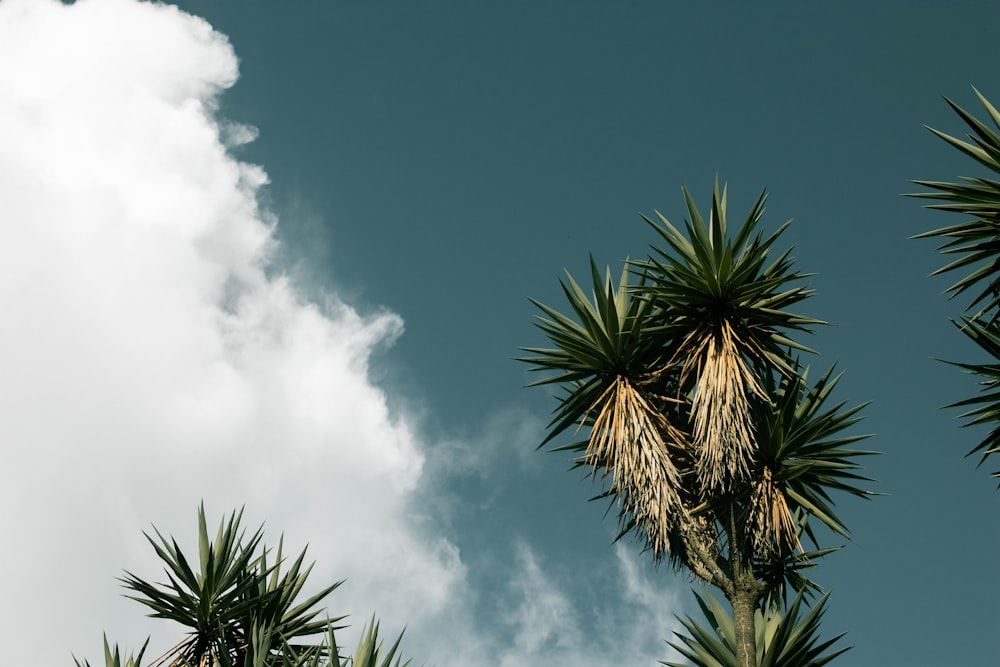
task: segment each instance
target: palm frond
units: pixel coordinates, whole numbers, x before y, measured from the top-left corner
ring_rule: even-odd
[[[103,639],[104,649],[105,667],[140,667],[149,639],[147,638],[137,653],[122,654],[117,643],[111,646],[105,634]],[[86,660],[82,662],[73,656],[76,667],[90,667],[90,663]]]
[[[339,580],[301,601],[297,601],[312,569],[312,564],[304,568],[305,548],[291,564],[286,564],[282,557],[283,537],[279,542],[272,564],[268,565],[268,550],[263,550],[253,569],[255,582],[251,600],[251,614],[244,622],[270,628],[272,645],[279,646],[281,642],[293,642],[297,639],[318,634],[327,630],[331,622],[337,622],[343,618],[318,618],[325,610],[318,605],[331,593],[344,582]],[[298,645],[292,644],[292,648],[301,649]]]
[[[560,402],[543,445],[570,426],[591,427],[580,462],[609,482],[610,491],[619,499],[621,525],[638,524],[656,558],[661,558],[668,548],[672,515],[679,510],[680,474],[670,455],[670,449],[686,447],[686,435],[670,421],[661,396],[649,389],[656,385],[655,371],[662,366],[664,344],[650,318],[651,303],[639,296],[636,287],[629,284],[629,269],[624,268],[616,288],[609,273],[603,278],[591,261],[593,288],[590,298],[569,273],[563,287],[576,319],[535,301],[545,315],[537,322],[556,348],[523,348],[536,356],[521,358],[536,370],[557,372],[533,384],[563,383],[568,393]]]
[[[198,663],[206,656],[216,656],[222,651],[245,645],[246,640],[241,628],[233,622],[250,614],[253,582],[252,565],[257,558],[255,551],[262,537],[260,528],[247,539],[240,525],[242,512],[233,512],[227,520],[221,521],[214,541],[209,539],[203,503],[198,510],[198,569],[194,570],[175,540],[166,538],[155,528],[156,539],[146,534],[147,539],[164,564],[168,583],[151,583],[127,571],[121,581],[132,594],[126,596],[152,609],[150,616],[172,620],[190,629],[189,639],[177,646],[169,660]],[[165,656],[156,662],[165,664]]]
[[[800,595],[809,600],[814,595],[823,592],[823,588],[806,574],[809,570],[817,566],[820,559],[829,554],[840,550],[843,546],[836,546],[821,549],[805,550],[788,553],[781,556],[772,555],[767,558],[754,560],[754,571],[757,578],[764,586],[761,598],[764,605],[786,604],[790,595]],[[800,533],[805,531],[806,526],[804,517],[798,515]],[[801,541],[801,535],[797,538]]]
[[[969,456],[979,453],[979,466],[992,454],[1000,451],[1000,322],[992,319],[987,321],[965,317],[961,323],[955,322],[956,326],[995,361],[988,363],[968,363],[948,362],[979,378],[980,393],[971,398],[953,403],[947,407],[971,407],[959,416],[967,421],[963,426],[988,426],[989,430],[984,438],[965,455]],[[994,477],[1000,477],[1000,471],[992,473]]]
[[[669,550],[669,533],[676,520],[674,515],[682,510],[680,498],[680,474],[670,456],[663,434],[669,433],[675,442],[683,438],[628,380],[619,376],[593,408],[598,412],[594,419],[588,448],[582,461],[594,469],[603,468],[612,478],[609,489],[619,500],[622,520],[634,519],[642,527],[647,543],[657,559]]]
[[[318,605],[340,582],[324,588],[302,601],[298,600],[312,567],[303,567],[305,550],[289,565],[282,558],[283,540],[279,544],[274,560],[269,563],[268,550],[262,547],[262,526],[247,538],[241,526],[242,510],[221,521],[214,540],[209,538],[203,503],[198,509],[198,569],[193,568],[174,538],[166,538],[155,528],[156,539],[145,535],[164,565],[168,583],[151,583],[129,572],[120,580],[131,593],[127,596],[152,610],[150,616],[172,620],[190,629],[187,637],[150,664],[154,666],[196,665],[200,667],[233,665],[244,667],[248,651],[278,655],[284,644],[302,653],[308,648],[294,643],[297,639],[325,632],[331,620],[317,618],[323,610]]]
[[[730,236],[727,225],[727,193],[716,181],[710,215],[706,223],[687,188],[683,189],[689,216],[682,232],[657,211],[655,221],[643,216],[667,244],[665,248],[654,247],[648,260],[632,263],[649,281],[648,292],[664,329],[672,334],[675,345],[668,364],[679,377],[678,390],[692,393],[691,415],[694,445],[700,450],[698,473],[705,493],[748,478],[756,446],[748,408],[751,398],[767,400],[758,368],[773,368],[787,375],[794,374],[790,349],[808,350],[788,337],[792,331],[808,331],[820,321],[787,310],[813,293],[798,282],[807,275],[795,272],[789,250],[774,257],[773,247],[788,223],[766,238],[759,227],[767,195],[761,193],[735,235]]]
[[[729,322],[721,321],[715,333],[693,332],[691,356],[695,360],[696,368],[683,368],[680,384],[685,384],[689,371],[697,378],[692,402],[693,428],[692,438],[700,453],[697,470],[702,489],[718,490],[735,480],[747,479],[756,451],[754,429],[750,414],[750,396],[766,399],[754,373],[740,352],[739,345]]]
[[[800,618],[803,597],[797,596],[785,610],[776,604],[755,612],[757,656],[756,664],[762,667],[822,667],[851,647],[844,647],[828,652],[832,645],[842,638],[843,634],[826,641],[819,641],[819,626],[828,596],[824,596]],[[705,591],[702,595],[695,594],[703,614],[711,627],[707,628],[689,617],[679,619],[688,634],[674,633],[680,643],[667,642],[685,657],[690,663],[660,662],[668,667],[737,667],[735,647],[736,633],[732,617],[721,602]]]
[[[384,649],[384,642],[379,636],[379,623],[373,616],[363,629],[361,638],[353,656],[347,660],[344,667],[409,667],[411,660],[402,661],[399,649],[403,633],[398,636],[395,641],[388,649]]]
[[[794,518],[800,512],[804,519],[814,517],[845,538],[849,537],[848,529],[834,511],[829,492],[836,491],[867,498],[873,493],[859,485],[873,480],[860,474],[861,465],[855,459],[875,452],[854,449],[848,446],[870,436],[866,434],[842,434],[861,420],[858,414],[864,405],[848,408],[844,402],[831,406],[825,405],[840,379],[831,366],[813,386],[809,385],[807,368],[792,378],[782,377],[777,387],[768,389],[775,401],[756,405],[754,418],[759,446],[758,468],[755,472],[748,508],[750,533],[755,553],[782,555],[799,546],[799,521]]]
[[[972,216],[972,219],[919,234],[913,238],[939,237],[947,241],[938,250],[945,255],[958,255],[956,259],[935,271],[933,275],[962,270],[968,271],[946,290],[953,298],[973,288],[979,289],[965,310],[980,309],[971,317],[976,318],[1000,308],[1000,182],[994,178],[972,177],[960,177],[958,182],[919,180],[913,182],[932,190],[909,195],[941,202],[927,207]],[[951,100],[946,98],[947,102],[972,131],[962,140],[929,127],[934,134],[994,173],[1000,174],[1000,134]],[[1000,129],[1000,113],[978,90],[972,88],[996,128]]]

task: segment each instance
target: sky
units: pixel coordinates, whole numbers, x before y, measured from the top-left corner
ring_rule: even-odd
[[[766,187],[768,228],[796,219],[784,236],[817,295],[804,306],[809,315],[831,322],[805,342],[845,373],[836,396],[852,405],[870,401],[857,432],[871,433],[873,499],[836,499],[854,540],[816,567],[816,579],[832,593],[822,631],[854,646],[835,665],[994,665],[1000,501],[989,467],[961,457],[979,441],[944,405],[974,392],[974,381],[935,359],[973,360],[977,354],[949,322],[962,308],[942,295],[948,280],[927,277],[940,263],[932,242],[908,239],[949,220],[906,197],[913,179],[951,179],[977,171],[923,126],[964,133],[942,94],[976,110],[971,85],[1000,102],[996,52],[1000,7],[991,2],[773,3],[752,8],[734,3],[460,2],[384,3],[191,0],[175,5],[122,0],[0,0],[0,369],[0,568],[7,573],[0,624],[9,634],[4,657],[14,667],[100,658],[101,636],[158,654],[177,641],[179,628],[147,619],[115,579],[125,570],[155,580],[161,572],[143,533],[154,526],[191,547],[201,500],[212,522],[244,505],[247,524],[315,559],[315,586],[346,578],[328,602],[331,615],[350,614],[345,643],[374,612],[417,664],[470,667],[651,665],[674,656],[666,644],[681,615],[695,612],[689,576],[658,568],[629,540],[613,544],[615,520],[589,498],[599,490],[559,453],[536,451],[555,401],[516,358],[519,347],[543,344],[529,296],[559,307],[562,270],[583,276],[590,256],[615,270],[655,240],[638,213],[683,220],[682,183],[707,207],[715,177],[729,183],[731,213],[745,210]]]

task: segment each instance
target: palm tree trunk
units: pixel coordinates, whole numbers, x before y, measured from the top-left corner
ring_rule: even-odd
[[[752,589],[748,590],[743,586],[738,585],[734,597],[730,602],[733,610],[734,628],[736,637],[736,661],[737,667],[757,667],[755,618],[756,592]]]
[[[732,574],[731,587],[727,595],[733,611],[735,637],[736,667],[758,667],[756,645],[755,612],[760,589],[753,570],[751,554],[745,554],[742,547],[747,544],[743,532],[736,519],[737,513],[737,504],[731,501],[726,526],[729,549],[730,569]]]

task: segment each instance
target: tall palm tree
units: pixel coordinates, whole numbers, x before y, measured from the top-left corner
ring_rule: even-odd
[[[341,657],[335,636],[336,623],[345,617],[328,618],[319,604],[343,582],[336,582],[303,599],[299,599],[313,566],[304,566],[305,549],[292,562],[284,559],[282,540],[273,554],[262,543],[262,527],[248,536],[241,526],[242,512],[234,512],[220,523],[214,539],[209,535],[203,504],[198,509],[198,552],[196,561],[185,555],[174,539],[165,537],[157,530],[146,537],[164,565],[167,583],[152,583],[127,571],[121,580],[131,598],[149,608],[151,617],[172,620],[189,629],[179,642],[144,667],[408,667],[410,661],[402,662],[398,649],[402,634],[387,651],[379,637],[379,626],[374,617],[365,627],[355,654]],[[146,645],[136,654],[122,656],[117,644],[112,648],[105,637],[105,667],[141,667]],[[89,662],[76,660],[77,667],[89,667]]]
[[[960,178],[958,182],[918,180],[914,182],[931,190],[910,195],[937,201],[928,208],[958,213],[964,218],[961,222],[919,234],[915,238],[937,237],[946,241],[938,250],[952,260],[931,275],[960,271],[961,277],[946,290],[952,297],[971,294],[971,299],[956,326],[992,358],[988,363],[959,363],[955,365],[979,378],[982,392],[975,396],[952,405],[970,408],[964,414],[968,425],[985,425],[989,427],[987,434],[968,454],[980,454],[980,465],[992,454],[1000,451],[1000,179],[1000,113],[977,89],[973,89],[994,128],[981,121],[951,100],[945,100],[971,130],[964,140],[930,128],[933,133],[989,170],[993,175]],[[993,477],[1000,477],[1000,472],[994,472]]]
[[[643,261],[627,261],[617,282],[591,264],[592,292],[589,296],[570,274],[562,285],[572,311],[569,315],[535,301],[542,313],[537,323],[555,347],[525,348],[534,370],[551,372],[533,385],[558,384],[564,389],[543,445],[573,426],[589,430],[587,439],[557,448],[580,453],[576,461],[606,482],[606,493],[617,505],[621,533],[636,532],[657,563],[665,558],[720,589],[732,606],[738,667],[756,667],[755,612],[762,604],[784,599],[789,588],[805,592],[817,587],[801,573],[828,550],[817,545],[810,520],[818,520],[841,536],[849,533],[833,510],[828,491],[837,490],[866,497],[855,458],[866,453],[849,447],[865,436],[840,433],[856,422],[857,408],[825,404],[838,379],[828,370],[812,385],[797,355],[810,350],[790,337],[822,322],[790,310],[811,295],[787,250],[779,252],[774,248],[787,223],[768,236],[760,228],[766,196],[762,193],[734,233],[727,225],[727,192],[716,183],[707,220],[701,215],[686,187],[683,191],[689,216],[682,232],[659,213],[646,220],[662,240]],[[799,539],[805,534],[815,547],[807,552]]]

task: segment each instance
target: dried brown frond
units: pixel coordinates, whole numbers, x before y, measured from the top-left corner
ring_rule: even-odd
[[[765,397],[765,393],[742,353],[740,342],[729,322],[723,320],[714,326],[701,328],[688,336],[681,346],[684,366],[682,370],[682,383],[694,373],[695,387],[691,410],[694,443],[699,452],[698,477],[703,492],[716,491],[748,478],[757,450],[750,410],[750,395]]]
[[[634,518],[647,540],[655,559],[660,559],[668,550],[668,535],[679,511],[683,511],[679,494],[680,474],[670,456],[667,440],[680,444],[686,441],[684,435],[658,412],[628,378],[617,376],[591,408],[591,413],[596,412],[588,445],[582,461],[594,467],[594,473],[600,467],[613,478],[610,489],[615,493],[624,512]]]
[[[795,521],[789,508],[784,490],[784,482],[775,479],[770,468],[765,467],[759,479],[755,480],[748,508],[748,520],[749,538],[755,554],[764,558],[802,550]]]

